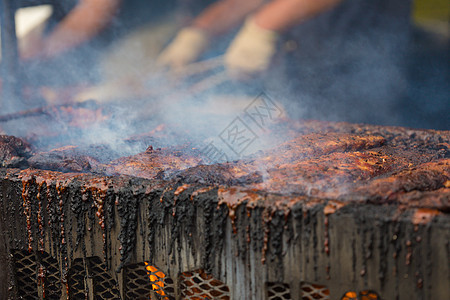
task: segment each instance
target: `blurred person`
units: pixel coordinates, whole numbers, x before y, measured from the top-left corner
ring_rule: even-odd
[[[408,44],[411,1],[367,0],[277,0],[269,1],[253,0],[249,1],[221,0],[209,7],[187,27],[182,29],[158,58],[158,64],[175,70],[202,58],[208,48],[217,44],[218,37],[243,24],[225,51],[225,67],[232,78],[246,79],[258,77],[263,80],[265,89],[282,101],[289,112],[295,117],[384,124],[397,124],[399,111],[394,106],[405,95],[404,61]]]
[[[197,60],[210,44],[212,39],[231,30],[246,20],[226,52],[225,61],[227,68],[234,74],[242,73],[253,74],[267,70],[277,49],[277,45],[280,39],[280,35],[296,25],[330,8],[343,0],[277,0],[273,1],[251,0],[245,2],[234,0],[222,0],[210,6],[192,22],[191,26],[182,29],[177,35],[174,40],[161,54],[158,59],[160,65],[175,68],[180,68]]]
[[[116,38],[99,60],[98,69],[101,78],[99,84],[84,89],[74,97],[74,101],[84,101],[90,99],[95,99],[99,102],[104,102],[139,98],[149,89],[146,83],[149,78],[153,79],[164,72],[154,64],[157,57],[167,43],[169,37],[173,36],[179,28],[187,23],[207,5],[211,3],[211,0],[202,1],[190,0],[172,0],[170,1],[140,1],[139,6],[122,3],[125,8],[135,7],[126,15],[128,19],[136,20],[136,16],[143,15],[142,21],[136,22],[132,27],[124,26],[129,28],[124,35]]]
[[[131,35],[143,25],[153,26],[165,18],[174,10],[173,6],[176,0],[160,2],[156,1],[128,0],[65,0],[56,2],[53,8],[53,14],[42,30],[36,29],[34,33],[27,36],[28,40],[22,42],[20,54],[23,68],[23,75],[27,80],[27,84],[37,86],[41,85],[60,86],[75,85],[79,83],[91,85],[101,81],[108,64],[105,60],[111,57],[114,49],[127,35]],[[122,56],[122,61],[133,55],[133,51]],[[114,73],[119,73],[122,71],[115,68]],[[134,43],[134,48],[140,47]],[[133,48],[128,46],[128,51]]]
[[[94,67],[100,53],[107,46],[107,41],[104,37],[105,31],[115,23],[122,0],[66,0],[53,3],[51,16],[41,24],[37,26],[26,35],[19,39],[19,53],[21,61],[22,76],[25,86],[73,86],[85,82],[97,80],[98,75]]]
[[[58,4],[59,7],[55,7],[54,14],[59,21],[58,23],[53,25],[51,31],[45,34],[42,29],[38,29],[35,34],[30,34],[27,38],[32,41],[24,41],[24,45],[20,50],[20,55],[23,60],[38,59],[50,59],[79,46],[90,40],[111,23],[119,7],[121,0],[81,0],[76,3],[69,1],[63,1]]]

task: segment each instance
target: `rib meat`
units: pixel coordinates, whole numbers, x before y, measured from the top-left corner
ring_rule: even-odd
[[[75,147],[66,147],[36,154],[27,161],[35,168],[74,172],[88,172],[106,175],[125,175],[150,179],[161,179],[168,182],[218,187],[223,191],[230,187],[261,194],[276,194],[292,204],[293,195],[299,199],[331,199],[348,202],[393,203],[404,205],[409,202],[413,205],[427,207],[444,211],[449,210],[448,191],[450,184],[450,131],[414,130],[403,128],[312,121],[301,123],[287,123],[285,134],[292,139],[266,151],[261,151],[252,157],[231,162],[207,165],[200,152],[188,144],[175,147],[157,148],[150,147],[144,152],[135,155],[113,159],[88,151]],[[18,160],[26,163],[27,146],[16,139],[3,137],[3,143],[0,150],[2,165],[7,166],[17,165]],[[13,139],[12,145],[22,145],[15,148],[5,141]]]
[[[198,165],[202,160],[198,152],[187,147],[169,148],[159,148],[155,149],[151,146],[144,152],[136,155],[120,158],[102,166],[103,172],[108,175],[127,175],[144,178],[151,179],[157,178],[166,179],[173,173],[177,171],[182,170]]]
[[[67,146],[55,149],[46,152],[41,152],[36,154],[28,160],[31,167],[39,169],[59,171],[62,172],[90,172],[95,170],[100,163],[93,157],[85,153],[89,152],[80,150],[79,147],[73,146]]]
[[[27,158],[31,156],[31,147],[28,143],[21,139],[11,136],[4,135],[0,135],[0,167],[20,167],[27,166]]]
[[[178,173],[177,178],[184,182],[193,183],[203,183],[230,186],[239,185],[250,191],[302,196],[347,201],[360,201],[376,203],[392,202],[403,203],[409,199],[418,205],[419,200],[426,206],[447,210],[449,206],[448,189],[450,185],[449,144],[449,132],[418,131],[406,133],[400,129],[397,133],[394,128],[389,134],[384,133],[387,138],[376,135],[341,133],[343,132],[305,134],[263,153],[251,160],[241,160],[237,162],[195,167]],[[354,125],[353,129],[360,127]]]

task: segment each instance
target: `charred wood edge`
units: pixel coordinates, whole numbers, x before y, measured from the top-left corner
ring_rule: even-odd
[[[62,108],[85,108],[93,110],[98,108],[97,103],[93,100],[89,100],[87,101],[74,103],[72,104],[68,104],[52,105],[40,107],[32,109],[4,115],[0,117],[0,122],[6,122],[17,119],[30,117],[42,115],[46,115],[51,116],[52,114],[52,110]]]
[[[136,184],[140,186],[139,191],[133,191],[129,189],[119,192],[117,210],[120,224],[120,228],[118,238],[121,244],[122,248],[120,251],[121,256],[120,259],[120,264],[115,272],[119,273],[122,269],[131,259],[133,255],[133,251],[136,247],[137,229],[138,225],[139,203],[145,198],[145,186],[140,184],[143,182],[139,179],[130,179],[129,184],[131,185]]]
[[[6,237],[7,233],[6,222],[6,217],[3,206],[4,204],[2,200],[0,202],[0,266],[2,266],[0,273],[0,299],[8,299],[8,284],[9,282],[7,269],[3,266],[7,266],[9,261],[8,257],[8,253],[10,253],[8,238]],[[1,199],[4,199],[4,195],[1,195]]]
[[[15,280],[12,256],[11,255],[11,249],[17,247],[17,240],[14,241],[16,244],[13,245],[11,236],[13,235],[12,230],[16,224],[8,218],[16,214],[16,210],[11,210],[11,201],[9,201],[10,197],[7,196],[14,191],[5,186],[1,179],[0,181],[0,268],[0,299],[10,299],[11,294],[17,294],[17,283]],[[23,213],[18,213],[23,217]]]
[[[149,221],[149,246],[153,245],[155,231],[169,224],[172,235],[172,247],[179,243],[181,235],[195,230],[197,208],[201,207],[205,215],[202,221],[205,225],[205,231],[201,241],[192,241],[199,250],[203,251],[202,265],[209,271],[214,271],[217,261],[215,260],[225,243],[224,234],[228,220],[228,210],[226,205],[221,205],[217,210],[217,190],[212,190],[207,193],[199,195],[190,200],[191,190],[187,190],[181,194],[175,206],[173,192],[180,183],[174,185],[171,193],[165,193],[162,204],[159,200],[165,189],[159,188],[149,193],[144,189],[150,181],[141,179],[129,178],[127,185],[114,193],[120,198],[117,208],[119,213],[120,229],[119,234],[124,251],[122,255],[121,266],[126,265],[132,258],[136,246],[137,226],[137,217],[140,209],[144,209],[147,201],[149,217],[154,219]],[[270,221],[265,225],[262,216],[266,206],[257,206],[251,210],[252,218],[246,216],[246,203],[242,202],[236,212],[238,233],[232,236],[240,257],[245,257],[251,245],[255,251],[261,251],[264,243],[262,230],[265,226],[269,226],[270,233],[268,237],[267,263],[277,262],[283,255],[283,237],[286,233],[290,243],[296,243],[301,239],[314,248],[314,252],[321,252],[322,247],[316,238],[323,233],[317,230],[318,218],[328,201],[324,201],[308,209],[301,203],[294,204],[287,218],[280,210],[274,209]],[[397,218],[393,218],[397,205],[379,205],[359,203],[351,203],[334,213],[333,219],[340,214],[349,214],[353,216],[358,229],[364,236],[369,233],[372,225],[368,220],[378,220],[382,225],[391,228],[394,234],[406,238],[407,233],[394,228],[405,226],[411,226],[409,211]],[[84,202],[79,198],[82,194],[80,190],[83,181],[75,180],[62,196],[66,203],[64,207],[66,211],[70,210],[78,220],[85,220],[85,211],[77,215],[78,208],[71,206],[76,202],[83,202],[86,210],[91,210],[92,197],[88,195],[89,200]],[[17,190],[17,195],[12,195],[20,200],[21,180],[13,177],[6,179],[3,175],[0,182],[2,186],[9,181],[12,185],[8,188]],[[56,208],[54,231],[51,227],[47,232],[52,234],[54,242],[60,240],[58,224],[58,211]],[[289,226],[284,226],[293,221],[296,227],[300,226],[296,232],[301,236],[293,236],[289,231]],[[370,237],[361,244],[370,252],[374,246]],[[318,266],[323,263],[317,261],[318,257],[309,257],[314,265],[315,273],[319,272]],[[53,254],[60,253],[65,256],[70,254],[53,244],[55,248]],[[377,246],[383,248],[393,243],[388,240],[381,241]],[[34,199],[37,192],[36,187],[31,187],[30,194]],[[381,278],[385,276],[386,266],[380,265]],[[3,210],[7,198],[2,190],[2,206]],[[1,210],[1,225],[5,226],[4,219],[5,211]],[[247,241],[247,226],[250,226],[249,232],[251,237],[249,245]],[[24,216],[19,202],[17,215]],[[37,226],[33,226],[33,237],[37,236]],[[36,209],[35,204],[31,206],[34,211],[33,219],[35,219]],[[51,184],[49,188],[56,194],[55,186]],[[81,239],[90,233],[83,231]],[[400,247],[401,243],[395,241],[394,246]],[[173,218],[172,213],[175,207],[177,210]],[[122,178],[126,184],[127,178]],[[65,217],[69,221],[69,214]],[[25,244],[26,237],[21,244]],[[445,216],[444,222],[449,219]],[[53,201],[55,208],[57,203]],[[174,252],[170,256],[175,257]],[[35,243],[39,240],[34,238]],[[432,222],[442,222],[437,220]],[[4,245],[13,245],[8,243]]]

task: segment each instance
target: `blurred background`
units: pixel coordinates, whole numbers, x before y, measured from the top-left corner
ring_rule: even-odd
[[[415,118],[408,119],[407,115],[402,119],[406,126],[436,128],[449,130],[450,126],[450,89],[449,87],[450,77],[450,4],[444,0],[415,0],[413,3],[412,19],[413,25],[411,48],[410,52],[408,77],[409,81],[409,91],[407,99],[399,103],[399,108],[403,107],[407,112],[412,114],[416,113]]]
[[[228,107],[232,116],[244,109],[259,92],[264,91],[282,105],[290,118],[340,121],[450,130],[450,58],[450,4],[444,0],[428,0],[398,1],[394,4],[382,0],[374,1],[354,0],[336,1],[328,8],[307,15],[299,15],[299,21],[280,34],[270,30],[252,27],[248,18],[264,17],[264,7],[258,10],[241,5],[229,10],[225,9],[208,23],[208,9],[231,1],[138,1],[19,1],[2,0],[2,30],[1,93],[0,106],[2,115],[48,105],[77,103],[92,99],[101,103],[119,103],[126,111],[122,116],[141,118],[147,115],[162,122],[180,121],[184,114],[187,124]],[[277,52],[270,57],[270,65],[257,75],[245,80],[235,75],[235,65],[246,68],[245,50],[259,54],[264,51],[272,53],[269,43],[262,44],[261,40],[274,40],[276,35]],[[175,68],[178,63],[196,51],[200,52],[186,66],[225,55],[225,69],[232,78],[223,79],[213,69],[218,65],[205,63],[184,70],[185,77],[168,75],[167,69]],[[166,99],[165,84],[172,93],[177,90],[184,102]],[[191,88],[198,73],[192,70],[206,70],[205,78]],[[140,114],[136,114],[136,107],[129,104],[136,99],[144,101]],[[231,20],[245,10],[249,11],[247,19]],[[166,106],[164,110],[152,110],[155,104]],[[279,15],[274,15],[269,23],[276,24]],[[10,24],[11,18],[15,19],[15,30]],[[221,21],[227,29],[218,30]],[[237,26],[226,26],[226,22],[234,22]],[[18,41],[17,49],[13,49],[15,37]],[[217,32],[207,30],[217,25]],[[10,36],[13,28],[17,37]]]

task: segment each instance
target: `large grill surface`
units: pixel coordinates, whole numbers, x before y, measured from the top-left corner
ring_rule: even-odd
[[[66,148],[52,153],[30,153],[26,145],[6,137],[9,142],[1,144],[0,197],[1,250],[10,256],[2,256],[2,265],[8,265],[0,273],[6,284],[1,292],[9,297],[37,298],[104,299],[296,299],[445,299],[450,294],[448,261],[449,219],[449,132],[425,131],[360,125],[307,122],[297,128],[297,138],[250,160],[204,166],[194,152],[150,148],[144,153],[110,162],[95,162]],[[61,167],[66,173],[44,169],[57,169]],[[40,169],[28,168],[32,163]]]

